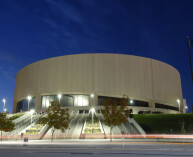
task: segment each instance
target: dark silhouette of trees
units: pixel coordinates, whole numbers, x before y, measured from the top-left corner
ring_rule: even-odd
[[[52,137],[51,141],[53,141],[53,138],[55,130],[58,130],[56,129],[63,131],[61,132],[65,132],[65,130],[69,128],[70,117],[69,110],[68,108],[62,109],[60,104],[58,103],[60,102],[55,101],[53,102],[51,102],[51,104],[47,110],[46,109],[46,113],[47,115],[41,119],[41,122],[48,125],[52,130]]]
[[[109,98],[103,101],[104,110],[101,111],[103,115],[104,119],[103,123],[110,127],[110,140],[112,143],[112,131],[114,127],[119,126],[124,123],[127,122],[130,114],[130,112],[127,108],[127,107],[129,104],[129,100],[128,98],[124,96],[124,97],[120,99],[120,101],[115,100],[117,99]]]
[[[5,132],[10,132],[14,130],[15,129],[15,125],[10,118],[7,117],[7,113],[0,113],[0,124],[1,138],[1,142],[2,140],[2,134],[3,130]]]

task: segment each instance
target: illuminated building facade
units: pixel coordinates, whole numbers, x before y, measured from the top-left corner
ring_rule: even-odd
[[[118,101],[123,95],[127,95],[130,99],[128,109],[132,109],[134,113],[178,113],[183,107],[183,101],[180,76],[179,72],[173,67],[163,62],[152,59],[130,55],[116,54],[110,54],[100,53],[98,54],[85,54],[69,55],[51,58],[39,61],[31,64],[25,67],[18,72],[16,79],[14,98],[13,113],[28,110],[28,103],[29,105],[29,109],[33,108],[38,112],[44,111],[50,104],[50,102],[55,100],[59,101],[62,107],[68,107],[72,110],[89,110],[93,107],[99,111],[102,107],[102,101],[110,97]],[[29,94],[33,98],[30,100],[26,99]]]

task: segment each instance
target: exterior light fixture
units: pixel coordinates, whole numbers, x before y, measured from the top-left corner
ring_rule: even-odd
[[[92,107],[91,112],[94,113],[95,111],[94,107],[93,109]]]
[[[28,101],[28,112],[29,110],[30,99],[31,101],[32,97],[30,96],[27,97]]]
[[[3,103],[6,103],[6,99],[2,99]]]
[[[91,109],[92,115],[92,125],[93,123],[93,117],[95,110],[94,108]]]
[[[94,94],[92,93],[90,94],[91,100],[90,100],[93,107],[94,105],[94,100],[95,102],[94,98]]]
[[[31,108],[30,113],[34,113],[35,111],[36,110],[32,109]]]
[[[26,98],[30,101],[32,97],[30,96],[29,96]]]
[[[62,96],[61,94],[58,94],[59,104],[60,102],[60,100]]]
[[[60,99],[62,95],[60,94],[58,94],[58,98]]]
[[[133,100],[130,100],[130,104],[133,104]]]
[[[177,99],[177,102],[179,106],[179,113],[180,111],[180,99]]]
[[[5,110],[6,99],[2,99],[2,101],[4,105],[3,110]]]

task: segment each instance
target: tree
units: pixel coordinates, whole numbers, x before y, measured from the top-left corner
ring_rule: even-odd
[[[69,110],[68,108],[64,109],[61,109],[61,105],[57,101],[53,101],[49,107],[46,111],[47,115],[41,119],[41,122],[45,124],[47,123],[47,124],[52,130],[52,137],[51,141],[53,141],[53,139],[54,133],[56,129],[61,130],[63,132],[65,132],[66,128],[67,130],[69,126],[70,118]]]
[[[109,98],[103,101],[104,110],[101,111],[103,115],[104,119],[103,123],[110,127],[110,140],[112,143],[112,131],[114,127],[119,126],[124,123],[127,122],[130,114],[130,111],[126,109],[129,104],[129,99],[124,96],[124,97],[120,99],[120,101],[118,101],[118,100],[113,98]]]
[[[10,118],[7,117],[7,113],[0,113],[0,124],[1,138],[1,142],[2,140],[2,134],[3,130],[5,132],[10,132],[14,130],[15,129],[15,125]]]

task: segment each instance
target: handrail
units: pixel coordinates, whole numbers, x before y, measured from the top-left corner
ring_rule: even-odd
[[[84,111],[81,117],[76,124],[72,133],[72,139],[74,135],[74,132],[78,129],[76,129],[79,123],[82,119],[84,117],[85,111]],[[79,112],[79,114],[80,114],[80,113]]]
[[[122,124],[122,125],[127,132],[128,135],[128,131],[123,123]]]
[[[135,125],[133,123],[129,123],[129,125],[132,130],[134,134],[138,134],[136,130],[135,130],[131,124]]]
[[[86,119],[83,125],[81,131],[79,139],[80,138],[81,140],[83,133],[84,128],[85,130],[86,123]]]
[[[23,120],[29,116],[31,116],[31,114],[32,113],[28,112],[26,113],[22,116],[12,121],[15,123],[16,124]]]
[[[8,135],[10,136],[14,134],[18,133],[18,134],[24,130],[29,126],[31,125],[31,116],[30,116],[26,118],[25,118],[23,122],[23,118],[19,123],[16,124],[15,130],[11,131],[13,132],[9,132],[5,134],[4,135],[10,134]],[[38,120],[40,117],[40,115],[35,115],[35,116],[32,121],[33,123],[38,121]],[[20,124],[21,123],[23,124]]]
[[[107,139],[107,137],[103,126],[99,118],[98,117],[99,121],[100,128],[102,128],[104,134],[104,138]]]
[[[42,134],[39,139],[42,140],[46,134],[49,129],[49,126],[46,124],[44,127],[38,134]]]
[[[145,135],[146,133],[145,132],[137,122],[132,118],[130,119],[131,123],[133,123],[136,128],[137,128],[140,133],[140,134]]]

